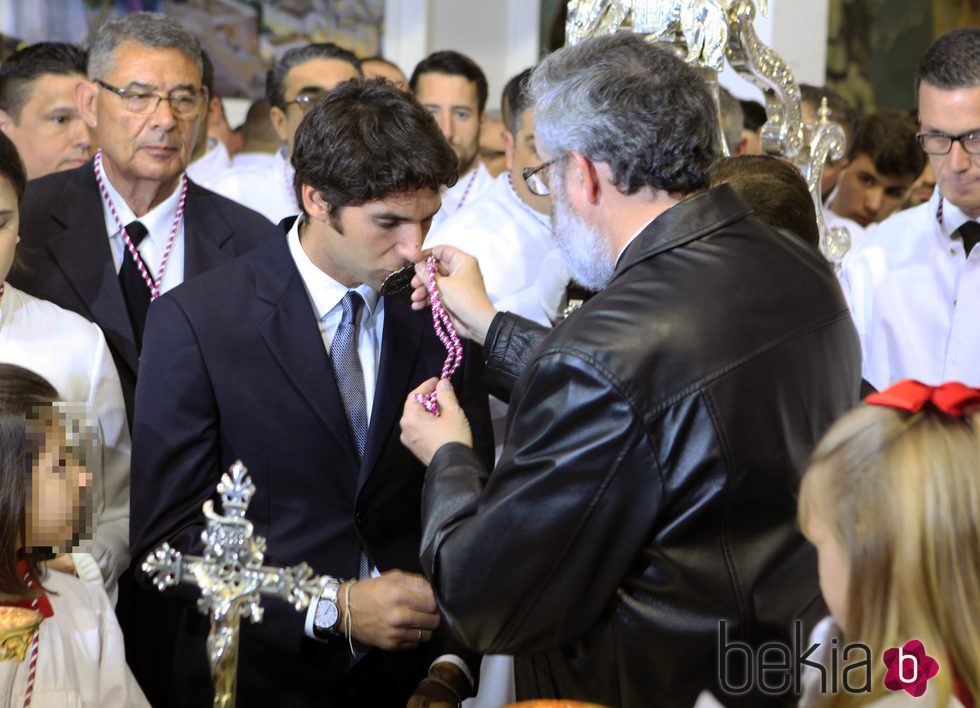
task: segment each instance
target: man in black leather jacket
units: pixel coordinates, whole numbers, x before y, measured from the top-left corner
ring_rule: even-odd
[[[402,440],[428,467],[423,496],[422,563],[447,624],[469,645],[485,653],[514,653],[518,698],[560,697],[620,706],[691,706],[702,689],[712,690],[726,706],[792,704],[796,656],[759,686],[760,646],[769,641],[792,643],[798,617],[803,638],[821,611],[815,555],[795,526],[796,491],[806,457],[829,424],[858,401],[860,358],[858,339],[831,269],[812,246],[764,226],[726,184],[705,192],[707,170],[716,153],[716,117],[707,91],[694,69],[634,36],[622,33],[561,49],[536,68],[531,82],[544,187],[553,194],[555,236],[576,280],[600,292],[550,333],[509,313],[497,313],[481,291],[476,261],[450,248],[436,249],[445,274],[437,279],[444,302],[463,335],[485,343],[488,376],[510,405],[503,455],[491,474],[481,465],[450,385],[439,383],[440,417],[433,417],[409,397],[402,420]],[[425,306],[424,290],[418,289],[415,306]]]

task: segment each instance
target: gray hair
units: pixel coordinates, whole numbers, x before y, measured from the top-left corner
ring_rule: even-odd
[[[203,62],[201,48],[197,39],[186,31],[176,20],[161,13],[137,12],[120,16],[101,26],[96,33],[89,50],[88,61],[88,75],[90,79],[102,79],[112,70],[117,49],[123,41],[132,41],[148,47],[162,49],[175,49],[187,55],[197,66],[203,75]]]
[[[948,32],[937,39],[929,48],[921,61],[915,80],[915,90],[917,99],[920,85],[924,82],[942,90],[952,90],[977,87],[980,83],[980,27],[966,27]]]
[[[615,185],[626,195],[646,186],[670,192],[690,193],[706,187],[709,167],[719,154],[716,107],[698,72],[667,51],[651,45],[629,31],[589,39],[575,46],[566,46],[547,57],[533,70],[529,92],[534,102],[538,148],[552,158],[574,150],[595,161],[609,163]]]

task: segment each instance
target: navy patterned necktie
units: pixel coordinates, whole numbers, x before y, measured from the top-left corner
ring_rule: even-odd
[[[341,322],[333,337],[331,345],[331,361],[359,462],[363,459],[367,439],[368,425],[363,372],[358,352],[357,316],[364,302],[359,293],[351,289],[344,297],[341,302],[343,312]]]
[[[330,356],[335,376],[346,414],[350,431],[357,453],[357,462],[362,463],[367,440],[368,424],[363,372],[358,352],[358,340],[357,317],[364,302],[360,294],[352,290],[346,293],[341,302],[342,310],[342,319],[332,339]],[[361,550],[358,568],[358,580],[371,577],[371,565],[365,550]],[[363,657],[363,652],[355,652],[353,659],[354,664]]]
[[[130,321],[133,327],[137,351],[141,351],[141,343],[148,309],[151,301],[150,290],[128,248],[124,248],[122,264],[118,276]],[[148,234],[146,227],[137,220],[124,227],[133,244],[137,249]]]

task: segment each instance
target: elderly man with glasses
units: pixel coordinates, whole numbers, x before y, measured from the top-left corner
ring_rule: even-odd
[[[939,38],[924,55],[916,79],[919,124],[918,143],[927,156],[938,186],[929,201],[895,214],[881,223],[845,260],[840,277],[863,346],[863,377],[878,389],[910,377],[931,383],[957,379],[973,386],[980,385],[980,342],[977,325],[980,320],[980,250],[974,247],[980,237],[980,146],[980,27],[957,29]]]
[[[102,328],[118,371],[130,425],[145,320],[152,300],[177,285],[256,247],[276,230],[265,218],[187,180],[184,173],[205,114],[206,93],[202,88],[202,61],[199,43],[173,20],[160,14],[132,13],[105,24],[95,36],[88,56],[88,80],[80,78],[74,92],[83,118],[94,130],[100,149],[92,161],[70,170],[55,173],[29,182],[22,205],[18,262],[8,278],[15,287],[82,315]],[[134,588],[126,574],[120,581],[119,615],[127,634],[127,654],[132,667],[154,705],[164,703],[151,684],[157,663],[173,659],[152,654],[168,624],[166,607],[159,600],[136,616]],[[128,517],[129,482],[127,469],[125,493]]]
[[[422,567],[433,586],[445,623],[474,650],[514,654],[517,698],[573,698],[613,706],[691,706],[702,689],[711,688],[725,705],[785,705],[795,701],[787,684],[778,697],[753,682],[749,656],[768,642],[789,643],[821,614],[816,558],[795,524],[797,474],[826,426],[858,401],[860,361],[857,338],[832,270],[812,246],[766,227],[727,184],[708,189],[708,169],[718,154],[717,117],[707,88],[693,67],[631,33],[617,33],[564,48],[547,57],[531,74],[536,144],[543,169],[527,171],[529,188],[551,193],[554,237],[573,278],[598,293],[551,331],[509,312],[497,312],[481,287],[480,269],[472,258],[449,246],[432,249],[441,261],[440,300],[464,335],[484,344],[492,392],[510,401],[502,454],[492,472],[483,467],[473,449],[473,436],[447,381],[438,383],[439,416],[433,416],[409,395],[402,417],[402,441],[428,466],[422,493]],[[432,378],[411,394],[429,393],[438,385]],[[425,291],[417,289],[414,302],[424,307]]]
[[[285,218],[301,213],[293,187],[294,169],[290,163],[295,133],[302,119],[313,103],[340,83],[349,79],[364,78],[360,62],[354,54],[331,43],[314,43],[287,51],[267,75],[266,97],[270,105],[270,118],[277,133],[285,145],[277,152],[271,165],[233,167],[211,185],[215,191],[262,214],[276,225]]]

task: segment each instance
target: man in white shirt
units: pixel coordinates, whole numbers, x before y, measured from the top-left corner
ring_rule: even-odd
[[[266,96],[270,106],[270,118],[279,136],[285,144],[276,154],[270,166],[232,168],[210,186],[215,191],[262,214],[275,224],[287,217],[300,213],[294,185],[294,170],[290,163],[295,132],[304,115],[317,100],[343,81],[363,76],[359,60],[354,54],[331,43],[316,43],[288,50],[267,75]]]
[[[472,59],[458,52],[447,50],[433,53],[421,61],[415,68],[409,82],[410,89],[433,116],[443,134],[458,156],[459,166],[459,178],[455,185],[443,191],[441,209],[433,221],[433,228],[437,228],[443,221],[465,205],[472,202],[491,186],[493,179],[479,157],[480,132],[485,122],[485,111],[488,93],[488,85],[484,73]]]
[[[270,118],[270,105],[267,99],[263,98],[252,103],[248,110],[245,120],[240,129],[242,136],[242,149],[232,157],[232,166],[236,168],[247,167],[270,167],[274,161],[276,154],[284,144],[276,132]]]
[[[878,390],[906,377],[934,384],[952,380],[980,386],[980,251],[975,248],[980,211],[980,28],[972,27],[951,31],[931,45],[920,65],[916,79],[920,128],[919,143],[929,158],[938,186],[929,202],[893,215],[866,236],[865,241],[845,259],[840,277],[862,344],[864,377]]]
[[[463,651],[437,630],[439,618],[429,584],[419,575],[420,500],[423,471],[399,441],[398,420],[406,393],[441,370],[447,352],[433,330],[431,313],[412,310],[409,292],[380,296],[379,289],[386,275],[420,259],[422,242],[439,204],[439,188],[454,179],[457,159],[424,109],[412,97],[381,80],[344,82],[312,108],[295,135],[294,156],[303,214],[279,223],[279,233],[249,256],[159,299],[148,322],[134,433],[132,519],[134,556],[141,557],[164,541],[184,552],[200,552],[201,506],[232,461],[243,460],[257,486],[248,514],[268,543],[268,562],[288,566],[304,561],[330,579],[305,615],[282,602],[266,602],[263,623],[241,627],[238,706],[403,706],[417,685],[431,697],[457,701],[472,693],[472,668],[455,656]],[[192,595],[186,593],[181,637],[170,653],[193,658],[172,667],[177,705],[198,705],[210,695],[203,624]],[[482,459],[493,459],[481,354],[467,345],[461,368],[453,377],[470,412]],[[447,683],[454,686],[455,696],[439,692]]]

